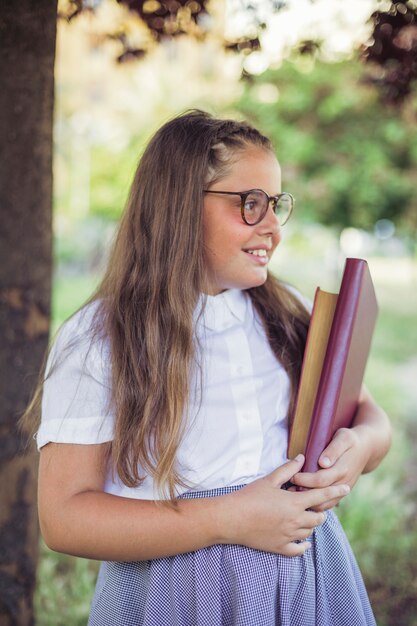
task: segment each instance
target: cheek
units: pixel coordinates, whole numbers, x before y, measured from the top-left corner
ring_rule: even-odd
[[[203,215],[203,242],[205,247],[212,247],[218,235],[219,227],[219,223],[214,218],[212,214],[213,212],[205,208]]]
[[[207,257],[216,256],[218,251],[221,247],[221,232],[218,228],[208,225],[204,230],[203,240],[204,248],[204,252]]]
[[[204,257],[207,269],[212,270],[216,270],[221,263],[224,252],[224,245],[222,239],[222,234],[221,229],[210,223],[205,226],[203,238],[204,252]]]
[[[225,255],[226,251],[230,251],[238,245],[240,240],[239,231],[234,224],[228,224],[224,219],[223,223],[215,222],[211,220],[206,220],[204,224],[203,242],[206,252],[220,257]]]

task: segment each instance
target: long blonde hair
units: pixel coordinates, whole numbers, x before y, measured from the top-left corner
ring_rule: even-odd
[[[252,145],[272,150],[269,140],[247,123],[215,118],[202,111],[191,111],[173,119],[160,128],[146,148],[137,170],[104,278],[90,301],[98,301],[94,332],[103,333],[111,343],[112,407],[115,417],[115,428],[112,450],[113,466],[123,483],[131,487],[139,485],[147,475],[152,476],[160,492],[171,499],[175,497],[176,487],[184,483],[176,464],[177,452],[183,435],[191,375],[196,359],[193,316],[204,284],[204,262],[202,240],[203,188],[225,176],[241,151]],[[294,404],[309,317],[307,312],[294,295],[270,275],[263,286],[247,290],[264,324],[272,349],[288,373],[291,384],[290,414]]]

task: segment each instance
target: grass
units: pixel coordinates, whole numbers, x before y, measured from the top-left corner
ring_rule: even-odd
[[[88,619],[89,610],[99,565],[97,561],[90,561],[56,553],[51,551],[42,543],[41,557],[38,572],[38,582],[36,598],[37,626],[85,626]]]
[[[415,322],[417,307],[417,263],[400,259],[373,259],[370,264],[381,309],[366,375],[366,383],[374,395],[391,416],[394,428],[394,439],[392,449],[382,465],[370,475],[362,477],[352,493],[339,508],[338,513],[358,560],[364,576],[379,626],[417,626],[417,568],[415,557],[417,550],[417,469],[413,454],[417,441],[417,423],[415,417],[415,407],[417,399],[417,326]],[[53,553],[43,546],[40,562],[36,600],[38,626],[77,626],[86,623],[98,567],[98,563]],[[328,264],[317,254],[315,262],[305,260],[305,253],[293,249],[279,256],[274,269],[312,298],[316,284],[330,290],[334,287],[337,274],[332,266]],[[54,293],[54,327],[81,305],[96,284],[96,278],[89,276],[78,277],[72,276],[56,281]]]

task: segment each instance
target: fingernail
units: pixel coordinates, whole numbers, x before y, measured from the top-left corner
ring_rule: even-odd
[[[320,462],[321,465],[327,467],[329,467],[331,465],[331,461],[329,457],[325,456],[323,457],[321,457]]]
[[[311,549],[312,545],[312,544],[308,542],[304,542],[305,551],[306,550],[307,550]]]
[[[296,462],[301,462],[304,458],[305,457],[301,454],[298,454],[293,460]]]
[[[349,485],[342,485],[342,490],[344,494],[348,494],[350,492],[350,488]]]

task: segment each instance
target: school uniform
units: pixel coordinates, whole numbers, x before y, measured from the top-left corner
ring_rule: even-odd
[[[316,626],[371,626],[375,623],[362,578],[347,540],[334,512],[330,511],[324,524],[314,530],[311,538],[312,548],[300,557],[286,557],[235,545],[217,545],[177,556],[142,562],[104,562],[101,566],[89,621],[89,626]],[[186,432],[177,455],[180,471],[188,486],[179,490],[179,498],[222,496],[268,474],[286,461],[289,384],[288,376],[273,354],[258,315],[245,291],[231,289],[216,296],[207,296],[205,306],[196,307],[195,322],[198,367],[192,377]],[[42,421],[37,437],[39,447],[50,441],[70,443],[103,443],[113,439],[114,418],[109,408],[110,388],[109,346],[103,341],[91,342],[88,331],[96,308],[94,304],[82,310],[64,325],[50,357],[50,363],[59,360],[44,386]],[[150,476],[137,488],[128,488],[109,472],[105,483],[105,492],[132,498],[157,499],[158,495]],[[70,340],[72,346],[63,360],[59,358]]]

